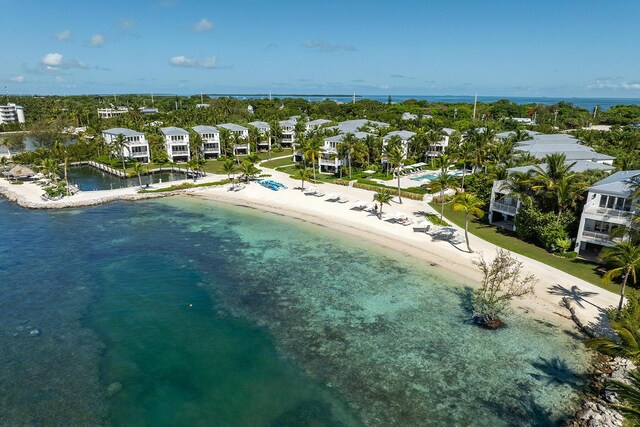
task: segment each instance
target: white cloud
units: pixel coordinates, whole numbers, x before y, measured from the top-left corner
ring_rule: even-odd
[[[55,34],[55,38],[60,41],[63,41],[68,39],[71,35],[71,31],[67,29],[65,29],[65,30],[59,33]]]
[[[640,90],[640,81],[622,81],[610,79],[597,79],[596,83],[592,84],[587,87],[589,89],[611,89],[634,90]]]
[[[25,77],[22,75],[11,76],[10,80],[17,83],[21,83],[25,81]]]
[[[63,83],[67,81],[63,78],[64,77],[59,76],[55,76],[54,78],[54,82],[57,83]]]
[[[183,55],[170,57],[169,62],[172,66],[188,68],[200,68],[211,69],[216,68],[217,64],[216,56],[212,56],[201,61],[194,58],[187,57]]]
[[[319,41],[307,40],[303,45],[305,48],[318,51],[325,52],[351,51],[355,51],[357,50],[354,46],[343,44],[333,44],[326,41]]]
[[[92,46],[98,47],[104,44],[105,40],[103,35],[101,34],[96,34],[92,36],[90,42]]]
[[[135,25],[136,24],[135,20],[131,19],[123,19],[120,23],[120,27],[125,30],[127,30],[132,29]]]
[[[42,64],[48,67],[56,67],[61,65],[62,63],[63,55],[58,53],[49,53],[44,56],[41,59]]]
[[[207,32],[212,30],[213,28],[213,23],[208,20],[209,19],[203,18],[193,26],[193,30],[197,32]]]

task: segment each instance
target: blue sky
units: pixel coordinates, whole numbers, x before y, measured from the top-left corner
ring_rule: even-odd
[[[640,25],[636,22],[640,12],[639,1],[466,1],[283,1],[112,0],[108,2],[74,1],[0,0],[3,18],[0,33],[5,43],[0,53],[0,81],[12,93],[65,94],[102,93],[287,93],[324,94],[347,93],[391,95],[473,95],[535,96],[640,97]]]

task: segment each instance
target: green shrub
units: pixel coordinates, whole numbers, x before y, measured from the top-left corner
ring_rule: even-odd
[[[439,215],[433,213],[429,213],[424,216],[427,220],[435,225],[445,227],[450,226],[450,224],[443,220],[441,221]]]
[[[516,234],[523,240],[539,245],[552,252],[566,251],[572,245],[568,234],[568,228],[573,222],[575,218],[573,214],[569,212],[564,213],[559,220],[554,212],[543,212],[533,206],[525,206],[520,207],[515,221],[516,229]]]
[[[397,188],[393,187],[386,186],[373,181],[367,181],[371,183],[369,184],[362,183],[359,179],[358,182],[353,183],[353,187],[366,190],[375,192],[382,188],[386,188],[390,190],[393,194],[397,194]],[[418,194],[405,190],[401,190],[400,195],[404,198],[412,200],[423,200],[423,193]],[[332,182],[338,185],[349,186],[349,181],[343,180],[336,180]]]

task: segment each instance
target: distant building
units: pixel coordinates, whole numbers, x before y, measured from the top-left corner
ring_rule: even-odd
[[[358,119],[354,120],[349,120],[340,122],[335,126],[330,129],[337,129],[341,133],[353,133],[359,131],[372,131],[376,128],[385,127],[389,127],[389,123],[375,121],[364,119]]]
[[[515,117],[513,117],[510,119],[518,123],[529,125],[534,125],[536,124],[534,120],[531,118]]]
[[[112,144],[117,140],[118,135],[122,135],[125,141],[125,145],[121,152],[115,149],[113,153],[119,156],[123,155],[124,157],[133,159],[140,162],[147,163],[150,161],[150,148],[144,134],[127,128],[113,128],[102,131],[102,134],[106,143],[108,144]]]
[[[254,107],[252,105],[248,105],[247,108],[247,110],[249,114],[253,114],[254,112]]]
[[[190,157],[189,138],[189,133],[185,130],[181,128],[170,126],[172,127],[167,127],[159,128],[165,139],[165,149],[171,162],[184,162],[189,161]]]
[[[97,109],[98,117],[101,119],[109,119],[113,117],[128,113],[129,109],[126,107],[119,107],[115,108],[109,108]]]
[[[0,124],[11,123],[25,123],[25,119],[24,108],[14,103],[7,103],[7,105],[0,105]]]
[[[204,103],[198,103],[200,104],[196,104],[196,108],[209,108],[210,106],[210,104]]]
[[[201,138],[203,142],[203,144],[201,148],[203,156],[206,158],[217,158],[221,155],[221,151],[219,131],[216,127],[210,126],[205,126],[199,125],[192,128]]]
[[[158,114],[159,113],[159,109],[158,108],[148,107],[140,107],[139,110],[140,113],[144,115],[154,114]]]
[[[632,170],[630,171],[619,171],[596,183],[590,187],[580,220],[579,228],[575,246],[575,251],[583,257],[592,258],[597,257],[603,247],[613,246],[621,238],[612,238],[610,234],[614,228],[629,226],[632,220],[632,213],[639,214],[638,209],[639,199],[632,199],[633,184],[640,184],[640,170]]]
[[[331,123],[331,121],[326,119],[315,119],[317,120],[312,120],[307,122],[305,126],[306,126],[306,131],[308,132],[314,130],[316,130],[329,123]]]
[[[225,123],[217,126],[219,128],[227,129],[231,134],[233,138],[231,142],[235,141],[235,138],[238,138],[237,142],[234,142],[233,150],[235,155],[246,155],[250,154],[250,145],[248,142],[248,128],[232,123]]]

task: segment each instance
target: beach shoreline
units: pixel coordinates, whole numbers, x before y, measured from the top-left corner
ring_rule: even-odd
[[[13,185],[5,180],[0,180],[0,194],[23,207],[33,209],[55,209],[85,207],[121,200],[132,201],[171,196],[186,196],[265,211],[329,228],[331,233],[339,233],[370,242],[398,253],[427,263],[445,273],[451,273],[467,281],[471,287],[478,287],[482,276],[473,262],[481,255],[491,261],[499,248],[470,234],[470,244],[475,253],[468,253],[464,243],[456,245],[444,240],[436,240],[423,233],[414,232],[411,226],[404,226],[385,220],[379,220],[374,214],[352,209],[352,204],[357,200],[371,202],[373,193],[366,190],[332,184],[320,184],[322,191],[328,193],[337,193],[349,198],[349,203],[341,204],[308,194],[299,189],[300,181],[294,181],[286,174],[266,169],[272,178],[288,186],[288,190],[272,191],[254,183],[248,184],[245,189],[231,193],[226,186],[201,187],[160,193],[138,193],[137,187],[100,191],[83,192],[59,201],[44,201],[40,199],[41,188],[32,183]],[[586,325],[597,331],[606,330],[606,319],[604,309],[617,303],[617,295],[547,265],[518,254],[512,255],[523,263],[525,272],[535,274],[538,279],[535,296],[512,302],[514,309],[518,312],[534,316],[569,331],[575,331],[575,326],[563,303],[563,298],[573,299],[577,317]],[[425,213],[436,213],[425,201],[404,200],[402,205],[394,201],[391,206],[385,206],[385,214],[400,210],[405,213],[415,222],[423,218]],[[209,175],[198,182],[214,182],[226,178],[219,175]],[[177,183],[163,183],[164,189]],[[460,236],[463,231],[453,225]]]

